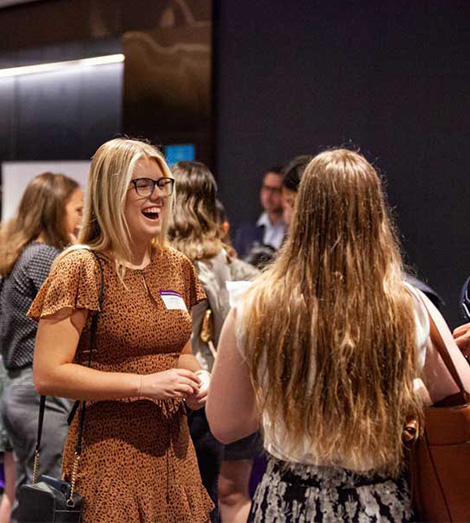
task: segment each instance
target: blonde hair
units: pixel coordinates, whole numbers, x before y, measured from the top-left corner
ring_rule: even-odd
[[[191,261],[207,259],[217,255],[224,246],[221,239],[221,228],[217,219],[216,195],[217,187],[214,177],[208,168],[202,163],[190,161],[182,161],[175,164],[171,169],[177,185],[177,190],[175,200],[175,207],[177,211],[173,215],[169,230],[169,238],[173,246],[187,256]]]
[[[112,253],[115,261],[118,274],[123,277],[125,270],[125,262],[132,259],[129,228],[125,218],[124,209],[126,199],[133,173],[137,163],[140,159],[147,158],[155,160],[158,164],[164,176],[173,178],[163,156],[154,146],[142,141],[125,138],[117,138],[104,143],[93,156],[88,179],[88,185],[82,226],[78,239],[78,244],[62,254],[63,257],[71,250],[86,246],[95,251]],[[168,212],[164,214],[160,235],[153,242],[153,246],[164,245],[167,233],[169,216],[172,206],[172,196],[167,198]]]
[[[417,373],[415,324],[412,299],[402,282],[402,264],[397,240],[389,220],[379,177],[363,156],[348,150],[338,149],[321,153],[310,162],[303,176],[296,202],[290,234],[276,261],[266,271],[248,293],[243,318],[246,329],[247,356],[252,380],[262,409],[272,420],[281,421],[287,429],[286,448],[294,449],[304,440],[310,441],[312,454],[322,463],[358,470],[373,469],[397,474],[402,464],[402,433],[405,422],[410,415],[420,416],[421,406],[413,390],[413,380]]]
[[[16,216],[0,227],[0,275],[5,278],[11,271],[14,265],[26,246],[41,237],[45,243],[62,250],[71,242],[66,230],[66,206],[72,195],[79,188],[79,184],[74,180],[64,175],[45,172],[34,177],[25,190],[19,204]]]

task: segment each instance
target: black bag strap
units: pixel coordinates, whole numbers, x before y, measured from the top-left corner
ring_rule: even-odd
[[[93,314],[90,330],[88,366],[92,367],[92,357],[96,342],[96,338],[98,323],[99,312],[102,308],[104,296],[104,274],[101,260],[96,252],[90,250],[98,264],[100,275],[100,284],[98,301],[99,305],[98,311]],[[44,417],[46,397],[42,395],[40,399],[40,404],[37,435],[33,473],[33,483],[36,483],[38,478],[39,458],[41,443]],[[80,417],[75,454],[78,460],[81,454],[82,448],[83,431],[85,420],[85,406],[86,402],[82,400],[81,407]],[[76,401],[70,416],[75,413],[80,402]]]
[[[101,310],[104,296],[104,275],[101,262],[98,256],[95,252],[91,251],[97,262],[100,272],[100,286],[98,303],[99,301],[99,310],[93,315],[90,329],[89,348],[88,367],[92,368],[92,357],[96,342],[98,323],[99,311]],[[81,455],[82,447],[83,430],[85,421],[86,402],[82,400],[82,406],[80,414],[79,426],[75,453],[78,457]]]
[[[70,426],[75,416],[77,410],[80,405],[80,401],[78,400],[77,399],[74,403],[67,419],[67,425]]]
[[[41,395],[40,400],[40,405],[39,416],[38,427],[36,445],[35,452],[39,453],[40,448],[41,444],[42,431],[44,416],[45,406],[46,396]],[[35,482],[34,479],[33,482]]]

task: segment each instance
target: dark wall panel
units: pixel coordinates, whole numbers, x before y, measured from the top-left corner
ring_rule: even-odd
[[[0,144],[0,161],[19,160],[88,159],[100,144],[121,132],[123,64],[112,64],[103,66],[74,68],[70,70],[0,79]]]
[[[264,168],[302,153],[315,153],[331,145],[354,144],[380,168],[386,179],[390,203],[394,208],[409,263],[443,296],[448,304],[446,314],[453,324],[458,321],[456,302],[460,286],[469,270],[470,243],[466,225],[470,164],[467,124],[469,111],[470,59],[470,4],[464,0],[434,1],[338,1],[298,0],[294,3],[277,0],[252,2],[243,9],[237,0],[223,0],[216,3],[217,27],[216,95],[218,100],[217,133],[217,172],[222,196],[234,223],[255,218],[259,211],[258,186]]]
[[[9,158],[10,153],[16,146],[16,141],[17,137],[16,128],[17,123],[13,116],[14,116],[16,110],[15,103],[15,92],[14,87],[15,83],[13,78],[5,78],[0,81],[0,159],[5,159]]]
[[[124,132],[132,136],[143,136],[160,145],[188,143],[194,144],[197,158],[211,165],[213,156],[212,117],[212,26],[211,11],[206,9],[212,4],[207,0],[192,0],[184,2],[173,2],[171,9],[168,4],[155,19],[155,28],[150,31],[127,31],[122,37],[123,51],[126,56],[124,86],[123,127]]]
[[[197,157],[211,164],[213,154],[211,84],[212,0],[135,0],[131,2],[124,0],[48,0],[43,2],[14,6],[0,11],[0,68],[79,59],[123,52],[126,56],[124,81],[119,66],[94,68],[92,73],[85,72],[21,77],[12,81],[0,79],[0,161],[51,158],[88,158],[101,143],[120,133],[147,138],[158,144],[190,143],[195,145]]]
[[[193,22],[211,19],[211,0],[58,0],[44,1],[14,6],[0,10],[0,51],[41,48],[45,46],[74,41],[95,41],[118,37],[127,31],[156,29],[164,13],[164,22],[168,25],[185,23],[189,17]],[[175,8],[179,11],[174,17],[172,13]]]

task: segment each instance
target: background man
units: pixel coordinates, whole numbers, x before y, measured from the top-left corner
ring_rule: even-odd
[[[252,249],[262,246],[267,246],[271,247],[273,251],[277,251],[280,247],[283,241],[285,233],[285,224],[283,218],[282,191],[282,175],[280,166],[275,166],[266,171],[263,178],[263,183],[260,192],[260,199],[263,212],[255,224],[246,224],[241,226],[236,235],[234,242],[234,246],[240,257],[249,256]]]

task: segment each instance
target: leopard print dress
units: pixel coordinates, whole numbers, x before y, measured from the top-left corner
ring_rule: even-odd
[[[174,523],[195,523],[208,521],[212,503],[201,482],[193,445],[189,434],[184,403],[179,400],[166,401],[141,398],[130,398],[123,400],[87,402],[82,454],[78,470],[77,490],[84,498],[83,523]],[[167,370],[176,366],[180,353],[191,336],[191,308],[205,297],[192,265],[187,258],[173,249],[166,247],[154,252],[148,266],[141,270],[126,269],[123,283],[119,280],[112,260],[100,254],[104,272],[104,301],[99,316],[97,337],[92,366],[99,371],[147,374]],[[30,310],[30,317],[36,319],[48,316],[64,308],[98,311],[99,271],[94,255],[85,249],[69,252],[55,267],[41,289]],[[77,414],[69,430],[64,453],[63,474],[69,481],[73,464],[79,416]],[[81,335],[75,359],[75,363],[87,365],[91,313],[86,323]],[[163,290],[183,299],[187,310],[166,308]]]

